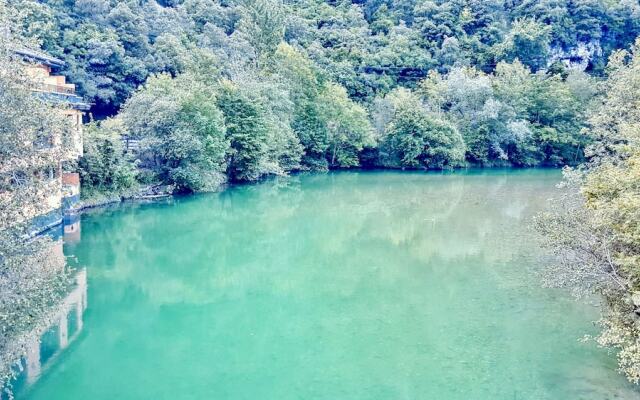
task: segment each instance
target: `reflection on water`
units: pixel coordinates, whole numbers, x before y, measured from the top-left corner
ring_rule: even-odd
[[[73,283],[63,298],[47,316],[47,320],[34,323],[35,328],[15,340],[13,347],[20,346],[24,355],[14,367],[18,373],[15,379],[11,382],[12,392],[19,396],[27,392],[45,370],[54,364],[56,360],[75,339],[80,335],[83,328],[83,316],[87,306],[87,273],[85,268],[77,268],[73,274]],[[63,243],[76,243],[80,241],[80,220],[77,216],[66,219],[62,227],[52,229],[46,233],[54,239],[49,250],[51,259],[60,260],[60,270],[65,269],[65,260],[63,252]]]
[[[41,371],[61,353],[80,333],[83,327],[83,314],[87,306],[87,297],[86,270],[82,269],[75,274],[75,286],[60,304],[52,325],[43,330],[31,335],[35,338],[27,345],[27,353],[23,368],[27,383],[32,384],[39,378]]]
[[[70,244],[73,243],[79,243],[81,239],[81,224],[79,215],[74,215],[66,218],[63,228],[63,237],[65,242]]]
[[[529,231],[528,219],[543,208],[561,174],[557,171],[479,171],[437,174],[385,172],[302,175],[253,185],[233,187],[221,193],[180,198],[160,203],[127,205],[83,216],[81,239],[68,240],[65,251],[87,267],[91,306],[84,319],[85,333],[42,374],[42,378],[22,397],[30,399],[275,399],[372,399],[419,398],[445,400],[488,399],[633,399],[639,396],[616,372],[614,358],[594,346],[577,342],[598,315],[592,307],[576,304],[562,292],[541,289],[537,275],[539,250]],[[44,342],[59,343],[56,329]]]

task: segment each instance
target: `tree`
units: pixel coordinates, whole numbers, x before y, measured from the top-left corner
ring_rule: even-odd
[[[550,26],[541,23],[535,20],[529,19],[519,19],[514,21],[512,26],[505,40],[500,46],[499,53],[509,61],[517,59],[535,71],[546,66],[547,57],[550,50],[550,34],[551,30]]]
[[[281,44],[274,55],[270,70],[276,80],[280,81],[289,91],[289,97],[294,104],[291,126],[304,150],[302,161],[304,168],[320,170],[327,167],[325,153],[328,146],[327,137],[320,107],[319,98],[325,79],[312,61],[302,53],[291,46],[285,44]]]
[[[128,57],[125,49],[119,41],[117,34],[112,30],[103,31],[98,26],[89,23],[84,24],[73,31],[66,31],[61,45],[66,51],[63,56],[66,62],[65,73],[73,77],[78,86],[79,92],[95,101],[97,109],[105,109],[108,114],[113,104],[122,104],[137,85],[143,82],[147,75],[145,69],[141,67],[138,60]]]
[[[386,129],[386,135],[382,138],[381,149],[382,164],[388,167],[403,168],[440,168],[461,166],[464,162],[465,146],[461,135],[453,125],[428,113],[416,95],[406,90],[399,90],[389,95],[394,106],[394,114]]]
[[[35,84],[25,71],[27,64],[18,60],[13,51],[24,45],[11,36],[6,38],[0,37],[0,122],[0,167],[1,189],[7,196],[0,196],[0,211],[3,217],[0,223],[0,230],[13,229],[14,224],[24,225],[31,216],[39,214],[46,205],[41,199],[46,198],[50,174],[55,173],[58,163],[68,149],[68,139],[71,135],[69,128],[60,111],[59,105],[51,104],[32,94],[30,88]],[[1,7],[0,12],[6,13],[8,9]]]
[[[636,126],[640,123],[640,108],[636,107],[636,103],[640,89],[640,41],[636,41],[635,45],[631,47],[630,51],[619,51],[613,54],[607,67],[608,73],[608,78],[602,91],[606,94],[602,100],[602,106],[598,108],[590,115],[589,122],[592,128],[592,136],[597,139],[595,143],[587,149],[588,156],[598,159],[625,155],[627,146],[636,138],[634,131]]]
[[[120,118],[106,119],[100,123],[94,122],[88,125],[84,130],[83,138],[84,148],[83,155],[78,162],[78,170],[81,179],[82,197],[89,197],[97,193],[105,193],[109,195],[120,194],[136,186],[136,174],[134,165],[124,155],[122,142],[125,129]]]
[[[354,167],[359,166],[358,154],[363,147],[372,143],[371,126],[365,109],[349,99],[346,90],[340,85],[333,83],[327,85],[319,96],[318,100],[321,112],[321,119],[326,127],[328,148],[327,149],[327,157],[330,167]]]
[[[597,141],[589,148],[590,161],[580,171],[567,171],[565,184],[569,189],[566,195],[557,201],[555,212],[540,216],[537,225],[543,234],[544,242],[554,253],[556,261],[547,274],[547,282],[554,286],[570,288],[577,295],[599,294],[604,298],[601,323],[602,331],[596,339],[600,345],[616,349],[620,368],[630,381],[640,383],[640,190],[640,96],[638,91],[640,66],[640,41],[628,52],[622,51],[613,55],[609,68],[610,74],[607,81],[604,101],[590,116],[591,133]]]
[[[166,72],[176,75],[185,71],[184,62],[197,49],[216,55],[220,68],[232,78],[237,69],[264,67],[282,41],[302,48],[326,76],[345,87],[351,99],[367,103],[397,87],[411,87],[432,68],[444,73],[455,66],[472,66],[486,73],[493,72],[497,62],[519,59],[534,71],[543,69],[553,62],[581,58],[591,73],[602,74],[606,59],[615,49],[628,46],[640,33],[640,9],[635,1],[570,0],[518,1],[443,1],[377,0],[340,1],[299,0],[283,2],[279,0],[249,0],[237,1],[203,0],[124,1],[92,0],[58,1],[15,0],[23,34],[41,41],[44,49],[67,62],[66,74],[78,84],[79,93],[94,99],[93,113],[101,118],[114,115],[130,95],[152,74]]]
[[[123,109],[122,116],[130,135],[141,140],[142,166],[151,168],[163,182],[175,185],[178,191],[203,191],[216,189],[224,180],[224,161],[229,142],[226,138],[223,116],[215,103],[216,93],[208,84],[187,73],[176,78],[163,74],[153,77],[127,101]]]
[[[462,135],[467,146],[466,158],[472,163],[482,165],[509,164],[521,166],[578,164],[583,158],[583,152],[588,140],[582,132],[584,125],[584,106],[593,98],[593,91],[586,91],[580,77],[573,73],[564,80],[561,76],[539,72],[535,74],[520,61],[510,63],[502,62],[497,65],[495,73],[488,74],[471,67],[454,67],[446,74],[431,72],[427,78],[418,84],[417,92],[422,98],[429,110],[444,116],[455,125]]]
[[[227,130],[227,136],[230,146],[227,155],[228,159],[227,174],[232,181],[254,181],[271,172],[266,168],[268,152],[268,125],[263,107],[257,99],[236,86],[229,82],[223,82],[217,104],[224,115],[224,119]]]
[[[247,74],[238,78],[234,83],[237,87],[242,87],[245,92],[255,97],[260,104],[267,129],[267,152],[265,168],[265,172],[273,174],[285,174],[291,171],[295,171],[301,169],[301,160],[304,149],[292,127],[294,116],[295,105],[290,97],[290,92],[285,84],[271,76]]]
[[[257,57],[256,61],[260,64],[263,59],[274,53],[278,45],[282,40],[284,36],[284,27],[285,11],[282,3],[278,0],[249,0],[244,9],[244,15],[239,24],[238,31],[242,37],[246,39],[252,46],[255,49]]]

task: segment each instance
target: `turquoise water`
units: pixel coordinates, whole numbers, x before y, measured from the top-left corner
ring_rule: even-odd
[[[129,205],[82,216],[80,237],[65,243],[65,252],[87,269],[87,307],[82,316],[82,330],[31,385],[26,386],[17,397],[28,399],[420,399],[628,399],[640,397],[615,371],[615,358],[592,344],[578,341],[585,333],[593,333],[597,311],[594,306],[576,303],[563,292],[540,287],[540,252],[529,228],[530,219],[554,193],[561,173],[551,170],[494,170],[446,173],[354,172],[299,176],[248,186],[233,187],[221,193],[180,198],[155,204]]]

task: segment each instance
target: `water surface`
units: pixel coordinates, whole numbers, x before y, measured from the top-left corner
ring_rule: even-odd
[[[128,205],[82,217],[81,240],[65,244],[65,252],[86,268],[88,293],[81,332],[31,386],[27,384],[18,397],[29,399],[332,399],[632,399],[640,396],[616,372],[615,359],[602,350],[578,340],[586,333],[594,333],[595,307],[575,303],[565,293],[540,287],[538,249],[529,228],[530,217],[544,207],[546,199],[552,196],[561,173],[551,170],[494,170],[447,173],[355,172],[299,176],[229,189],[221,193],[180,198],[165,203]]]

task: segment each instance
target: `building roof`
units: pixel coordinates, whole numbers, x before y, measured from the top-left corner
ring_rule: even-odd
[[[65,103],[75,109],[85,111],[89,110],[92,104],[87,102],[80,96],[76,95],[73,91],[69,92],[60,91],[58,86],[43,84],[33,88],[34,92],[38,93],[38,96],[44,100],[54,102],[60,102]],[[24,58],[25,60],[44,64],[54,68],[58,68],[65,65],[64,61],[51,56],[41,51],[24,48],[15,49],[14,53]]]
[[[17,54],[23,57],[27,60],[38,62],[42,63],[51,67],[61,67],[65,65],[64,61],[57,58],[51,56],[41,51],[34,50],[26,48],[21,48],[13,51]]]

